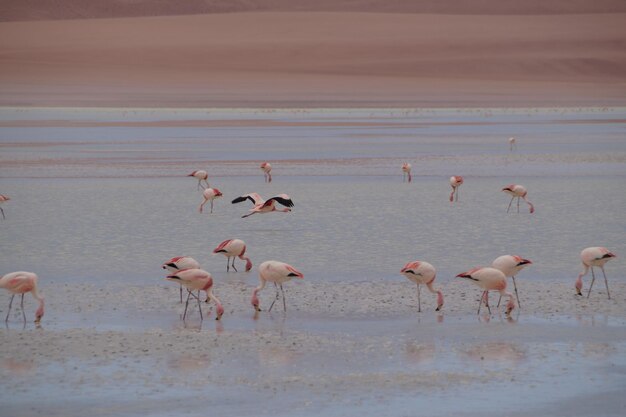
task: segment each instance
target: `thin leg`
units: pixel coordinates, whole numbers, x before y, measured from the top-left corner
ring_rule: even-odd
[[[515,197],[512,197],[509,204],[507,209],[507,213],[509,213],[510,208]]]
[[[455,201],[458,202],[459,196],[459,188],[461,187],[457,187],[456,190],[456,196]]]
[[[276,288],[276,295],[274,300],[270,306],[268,310],[268,312],[270,312],[272,308],[275,303],[279,298],[279,291],[278,287],[276,283],[274,283],[274,284]]]
[[[284,309],[285,314],[286,312],[286,302],[284,292],[282,285],[283,284],[280,284],[280,288],[282,296],[283,303]]]
[[[191,297],[191,291],[188,290],[188,294],[185,305],[185,308],[183,316],[183,321],[185,320],[188,306],[190,295]]]
[[[519,214],[520,210],[520,197],[518,197],[517,200],[517,211]]]
[[[22,293],[21,296],[21,307],[23,315],[23,319],[25,323],[26,322],[26,318],[24,308],[24,293]]]
[[[201,321],[203,320],[203,316],[202,311],[200,299],[200,291],[198,291],[197,302],[199,310]]]
[[[490,305],[489,306],[488,295],[489,295],[488,291],[485,291],[484,294],[485,304],[488,309],[489,314],[491,314]]]
[[[589,298],[591,290],[595,280],[595,276],[594,272],[593,267],[589,268],[591,269],[592,276],[592,280],[588,293],[587,298]]]
[[[418,302],[418,312],[421,312],[421,301],[420,286],[421,285],[417,284]]]
[[[500,293],[499,299],[497,305],[497,307],[498,309],[501,302],[502,296]]]
[[[213,211],[213,200],[211,200],[211,206],[210,213],[214,212]]]
[[[517,299],[518,307],[521,308],[521,304],[519,299],[517,287],[516,285],[515,276],[512,276],[516,298]]]
[[[5,219],[5,215],[3,210],[0,206],[0,211],[2,214],[3,219]]]
[[[235,257],[231,258],[233,259],[232,262],[232,268],[236,271],[234,272],[238,272],[235,266]]]
[[[229,267],[230,257],[227,257],[227,272],[229,272],[230,266]]]
[[[197,190],[200,190],[201,184],[201,180],[199,180],[197,186]]]
[[[183,292],[182,285],[179,286],[180,300],[181,305],[183,301],[182,297],[183,298],[182,294]]]
[[[603,273],[606,287],[607,291],[608,298],[610,301],[610,294],[608,285],[608,281],[603,267],[601,267],[601,269]]]
[[[14,293],[11,297],[9,307],[7,313],[7,315],[5,319],[5,322],[8,322],[9,317],[12,305],[12,303],[15,295]]]
[[[487,291],[483,291],[482,295],[481,293],[481,298],[479,302],[479,305],[477,314],[480,314],[480,310],[484,299],[485,293]]]

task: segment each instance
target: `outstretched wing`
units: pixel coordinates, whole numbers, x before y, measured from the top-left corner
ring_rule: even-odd
[[[249,200],[255,205],[256,205],[263,202],[263,200],[259,194],[255,193],[250,193],[236,198],[230,203],[234,204]]]
[[[295,205],[294,204],[290,197],[286,194],[281,194],[279,195],[271,198],[266,201],[265,204],[267,204],[272,201],[275,201],[280,204],[286,207],[292,207]]]

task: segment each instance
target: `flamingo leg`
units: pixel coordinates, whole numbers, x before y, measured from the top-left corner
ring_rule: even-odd
[[[227,257],[227,272],[229,272],[230,267],[229,265],[230,257]]]
[[[589,298],[591,290],[595,280],[595,276],[594,272],[593,267],[589,268],[591,269],[592,277],[592,281],[589,288],[587,298]]]
[[[520,197],[517,197],[517,211],[519,214],[520,210]]]
[[[484,299],[485,293],[487,291],[483,291],[482,295],[481,293],[481,298],[479,302],[479,306],[478,309],[477,314],[480,314],[480,310]]]
[[[275,298],[270,306],[268,310],[268,312],[270,312],[272,308],[275,303],[279,298],[279,291],[278,286],[275,282],[274,284],[276,288],[276,294]]]
[[[236,271],[234,272],[238,272],[235,266],[235,257],[233,257],[232,266],[232,268]]]
[[[183,301],[182,297],[183,298],[182,294],[183,292],[182,285],[180,285],[179,287],[180,301],[181,305]]]
[[[500,302],[501,304],[502,295],[500,294],[498,302],[496,307],[499,308]]]
[[[21,307],[23,315],[23,319],[25,323],[26,322],[26,318],[24,308],[24,293],[22,293],[21,296]]]
[[[0,206],[0,211],[2,214],[3,219],[5,219],[6,218],[4,212],[2,208]]]
[[[201,180],[198,180],[197,189],[198,190],[200,190],[201,184]]]
[[[197,297],[196,297],[199,310],[201,321],[203,320],[203,316],[202,311],[200,300],[200,290],[198,290],[198,294]],[[208,301],[208,296],[207,299]]]
[[[282,285],[283,284],[280,284],[280,288],[282,296],[282,298],[284,310],[285,314],[286,312],[286,302],[284,292]]]
[[[8,310],[7,313],[7,315],[5,319],[5,322],[8,322],[9,317],[12,305],[12,303],[15,295],[14,293],[11,297]]]
[[[211,206],[210,213],[213,213],[213,200],[211,200]]]
[[[486,306],[488,309],[489,314],[491,314],[491,313],[488,297],[489,294],[488,291],[485,291],[485,302]]]
[[[418,302],[418,312],[421,312],[421,301],[420,286],[421,285],[417,284]]]
[[[459,186],[458,188],[457,186],[456,191],[455,201],[458,202],[459,194]]]
[[[190,295],[191,297],[191,291],[187,290],[188,291],[188,295],[186,300],[184,313],[183,316],[183,321],[185,320],[188,306]]]
[[[608,298],[610,301],[610,294],[608,285],[608,281],[604,270],[603,266],[601,266],[601,269],[603,273],[604,278],[607,291]]]
[[[521,304],[519,299],[517,287],[516,285],[515,276],[512,276],[516,298],[517,299],[518,307],[521,308]]]
[[[515,197],[512,197],[509,204],[507,210],[507,212],[508,214],[511,207],[513,201]]]

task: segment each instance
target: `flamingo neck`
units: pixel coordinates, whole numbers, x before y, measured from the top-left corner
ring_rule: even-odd
[[[238,257],[242,260],[244,260],[246,261],[246,265],[245,268],[246,272],[250,271],[252,267],[252,263],[250,259],[249,258],[244,256],[243,253]]]

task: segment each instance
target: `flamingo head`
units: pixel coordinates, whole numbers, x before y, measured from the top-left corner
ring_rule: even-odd
[[[440,311],[443,306],[444,302],[444,300],[443,295],[441,291],[437,291],[437,306],[436,311]]]
[[[260,303],[257,294],[257,290],[255,289],[252,296],[251,301],[252,306],[254,307],[257,312],[259,312],[261,311],[260,307]]]
[[[40,304],[35,314],[35,323],[40,323],[42,318],[44,315],[44,301],[43,296],[40,301]]]
[[[216,320],[220,320],[222,316],[224,313],[224,309],[222,305],[223,304],[217,304],[216,315]]]
[[[251,260],[248,258],[247,257],[246,262],[245,271],[248,272],[251,270],[253,265],[252,264]]]
[[[509,301],[508,301],[505,313],[507,316],[511,314],[512,310],[515,308],[515,304],[513,300],[513,297],[509,297]]]

